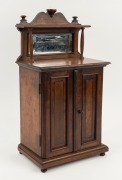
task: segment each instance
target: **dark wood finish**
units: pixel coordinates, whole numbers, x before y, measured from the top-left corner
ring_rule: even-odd
[[[18,146],[18,150],[32,161],[38,166],[42,169],[46,169],[50,168],[64,164],[78,160],[79,160],[90,157],[100,155],[100,154],[108,151],[108,147],[106,145],[102,144],[100,146],[96,146],[91,148],[85,149],[84,150],[75,152],[62,155],[58,156],[55,156],[51,158],[45,159],[43,159],[32,151],[26,147],[21,144]]]
[[[81,40],[80,47],[81,55],[81,59],[83,59],[84,46],[84,28],[82,28],[81,33]]]
[[[26,31],[23,31],[23,33],[21,33],[21,56],[23,56],[23,61],[27,56],[27,44],[26,46],[27,42],[27,35]]]
[[[47,9],[48,16],[49,14],[51,18],[52,17],[53,17],[57,10],[55,9]]]
[[[40,74],[34,71],[28,70],[24,68],[20,68],[20,105],[21,113],[20,111],[21,117],[21,143],[39,155],[41,155],[40,137],[41,133],[40,114],[41,113],[39,109],[40,108],[40,104],[39,85]]]
[[[44,121],[42,128],[42,132],[43,130],[43,126],[47,129],[44,133],[43,131],[42,140],[43,144],[42,145],[46,146],[46,151],[44,147],[42,150],[42,157],[45,158],[51,157],[71,152],[73,151],[73,118],[72,120],[73,114],[73,110],[72,112],[73,106],[73,100],[72,96],[73,96],[72,92],[73,86],[73,79],[72,72],[64,71],[60,71],[62,72],[45,73],[42,78],[42,82],[43,82],[42,86],[44,86],[43,91],[43,105],[44,109],[43,116]]]
[[[88,28],[92,26],[88,25],[82,25],[77,23],[71,22],[73,23],[69,23],[62,13],[58,12],[53,15],[53,16],[48,13],[50,12],[44,13],[46,12],[42,12],[38,13],[31,23],[27,23],[27,21],[25,21],[25,18],[23,22],[23,15],[22,17],[21,15],[22,19],[20,21],[20,23],[15,26],[20,30],[24,28],[56,28],[54,29],[59,28],[77,28],[75,29]],[[54,11],[53,8],[52,10]],[[24,17],[26,17],[25,15]]]
[[[37,164],[43,169],[44,169],[79,159],[96,155],[101,155],[101,157],[104,152],[108,151],[108,147],[101,145],[101,120],[102,98],[102,83],[103,67],[97,67],[87,68],[82,67],[78,69],[64,71],[64,70],[57,72],[56,70],[54,71],[40,72],[29,70],[26,68],[20,66],[20,80],[21,102],[21,143],[19,146],[19,151],[24,154],[32,160]],[[51,158],[53,159],[52,164],[47,160]],[[43,164],[44,158],[47,162],[47,165]],[[37,160],[39,156],[40,158],[39,163]],[[67,160],[67,156],[71,156]]]
[[[42,174],[43,173],[47,172],[47,169],[41,169]]]
[[[33,62],[33,58],[32,60],[33,56],[33,49],[32,36],[32,30],[30,28],[29,33],[29,45],[28,43],[29,47],[29,52],[30,56],[29,54],[30,58],[30,62]]]
[[[102,92],[103,68],[110,63],[83,57],[84,41],[84,28],[89,27],[78,24],[77,16],[73,17],[72,23],[68,22],[62,13],[56,13],[53,9],[47,11],[47,13],[42,12],[38,14],[31,23],[28,23],[23,14],[20,24],[16,25],[16,26],[21,33],[21,54],[16,61],[20,69],[20,108],[21,130],[21,141],[18,147],[19,152],[27,157],[40,167],[42,172],[46,172],[48,168],[89,157],[97,155],[104,156],[108,150],[107,146],[102,144],[101,139],[101,127],[102,105]],[[71,53],[37,55],[33,55],[32,33],[73,33],[73,39],[74,51]],[[79,30],[82,30],[81,41],[81,55],[78,51],[78,36]]]
[[[66,33],[68,32],[74,34],[74,41],[73,39],[74,45],[74,49],[73,53],[65,53],[65,55],[61,54],[57,55],[52,55],[56,58],[68,58],[72,57],[73,59],[74,57],[76,58],[80,57],[80,54],[78,52],[78,32],[81,28],[82,30],[82,39],[81,52],[83,57],[83,41],[84,29],[90,27],[89,25],[83,25],[79,24],[76,16],[74,16],[74,21],[70,23],[67,20],[62,13],[59,12],[55,13],[57,11],[54,9],[49,9],[48,8],[47,13],[43,12],[38,13],[31,23],[28,23],[25,15],[22,15],[21,18],[20,23],[16,25],[17,28],[20,32],[21,30],[22,38],[22,42],[21,46],[22,56],[21,60],[24,61],[28,60],[31,64],[32,63],[36,60],[34,55],[33,54],[32,34],[33,33],[58,33],[58,32],[62,33]],[[41,59],[49,58],[51,56],[43,55],[39,55],[37,56]],[[27,37],[29,33],[29,40]],[[28,47],[29,45],[29,49]],[[28,52],[29,50],[29,54]]]
[[[105,152],[103,153],[101,153],[100,156],[105,156]]]
[[[63,60],[62,58],[60,59],[55,59],[53,55],[52,56],[50,59],[46,59],[40,60],[37,58],[37,59],[32,65],[31,63],[26,61],[26,62],[23,63],[21,55],[20,57],[19,57],[17,62],[19,66],[22,66],[33,70],[33,69],[40,72],[45,72],[49,71],[62,70],[63,67],[63,70],[69,70],[85,68],[91,67],[90,68],[98,67],[102,67],[107,65],[111,63],[109,62],[108,62],[92,59],[88,58],[84,58],[82,61],[80,58],[67,58],[66,60],[66,56]]]
[[[73,18],[72,23],[78,24],[78,20],[76,19],[79,17],[76,16],[71,17]]]
[[[75,151],[99,145],[101,142],[101,120],[102,100],[102,68],[93,68],[91,69],[75,70],[75,94],[74,98],[75,106],[75,113],[74,111],[75,117],[75,129],[76,127],[75,134],[76,139],[75,144]]]

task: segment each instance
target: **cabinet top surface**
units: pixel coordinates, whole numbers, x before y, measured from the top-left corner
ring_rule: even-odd
[[[109,62],[98,60],[88,58],[84,58],[83,60],[80,59],[71,58],[67,59],[60,59],[56,60],[58,59],[48,60],[42,60],[36,61],[33,63],[32,64],[28,62],[22,62],[17,64],[22,64],[26,66],[31,66],[33,68],[37,68],[41,70],[46,69],[67,68],[74,68],[83,67],[98,66],[98,67],[101,66],[105,66],[111,63]]]

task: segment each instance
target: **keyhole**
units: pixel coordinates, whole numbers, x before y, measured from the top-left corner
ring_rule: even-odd
[[[76,111],[80,114],[81,114],[81,110]]]

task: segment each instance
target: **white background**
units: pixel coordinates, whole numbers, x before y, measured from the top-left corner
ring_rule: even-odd
[[[122,179],[122,102],[122,46],[122,0],[78,0],[72,1],[60,0],[43,0],[45,1],[37,0],[5,0],[0,2],[0,180],[7,180],[34,179],[38,180],[42,179],[47,180],[47,179],[54,180],[67,178],[68,179],[81,179],[85,180],[89,179],[94,180],[104,180],[102,179],[118,180]],[[106,67],[104,71],[104,81],[103,104],[103,136],[102,141],[109,146],[110,150],[105,157],[96,157],[83,160],[72,163],[54,168],[48,170],[46,174],[41,173],[39,168],[26,158],[18,153],[17,146],[19,143],[19,86],[18,67],[15,63],[16,58],[20,55],[20,34],[15,27],[15,23],[19,23],[20,15],[26,14],[29,23],[32,20],[38,12],[46,10],[48,8],[56,8],[65,15],[68,20],[71,21],[73,15],[77,15],[81,24],[89,24],[93,27],[85,31],[85,56],[102,60],[110,61],[112,64]]]

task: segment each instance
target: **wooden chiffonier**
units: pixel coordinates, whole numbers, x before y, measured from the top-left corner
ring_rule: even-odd
[[[48,9],[47,12],[40,12],[30,24],[26,20],[26,16],[22,16],[20,23],[16,25],[17,29],[21,32],[21,54],[16,62],[19,66],[20,78],[20,105],[21,127],[21,140],[18,149],[20,153],[25,155],[40,167],[42,172],[46,172],[48,168],[92,156],[99,155],[103,156],[108,151],[108,147],[101,143],[101,126],[102,102],[103,67],[104,67],[110,63],[83,57],[84,41],[84,29],[91,26],[79,24],[75,15],[71,23],[68,22],[62,13],[56,13],[56,9]],[[80,30],[81,32],[80,54],[78,51],[78,36]]]

